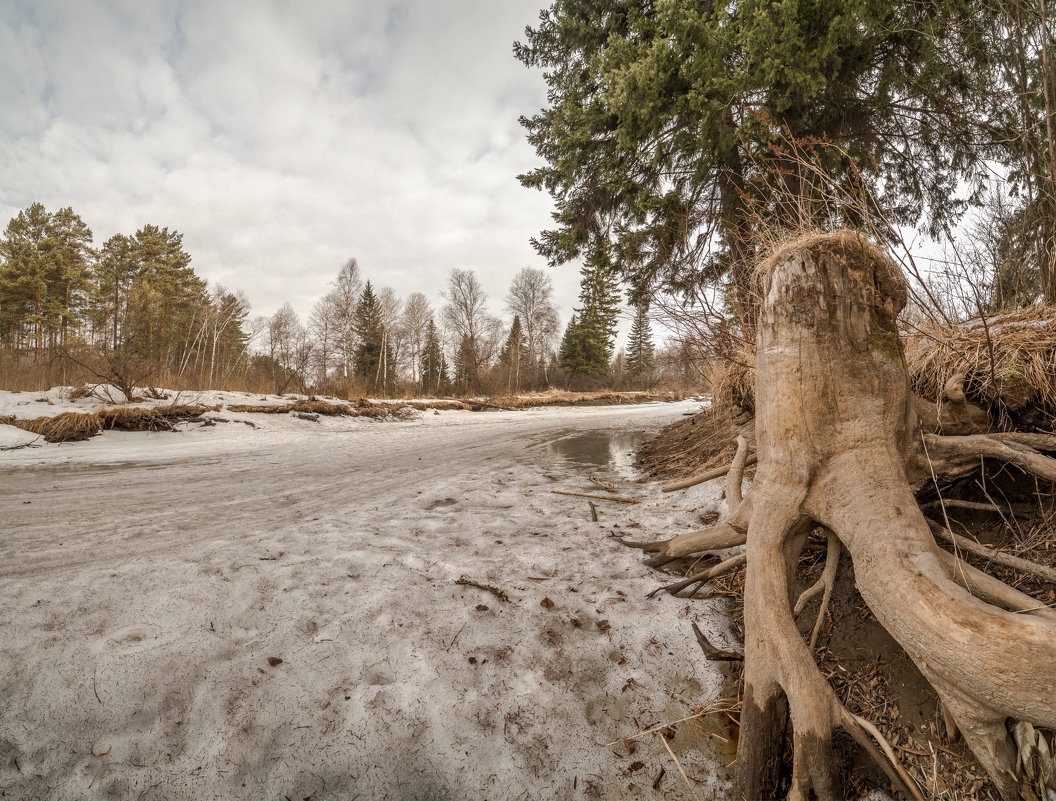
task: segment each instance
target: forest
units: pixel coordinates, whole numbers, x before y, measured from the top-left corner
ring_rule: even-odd
[[[662,383],[692,383],[696,378],[691,353],[678,347],[655,353],[647,304],[636,304],[628,348],[615,351],[616,329],[623,304],[621,287],[613,272],[584,267],[580,305],[562,332],[551,279],[543,270],[524,268],[514,276],[504,302],[506,319],[495,316],[473,270],[452,269],[438,309],[419,291],[404,299],[364,277],[356,258],[348,259],[304,322],[287,302],[269,317],[254,316],[244,293],[217,285],[211,287],[195,271],[180,232],[147,224],[131,235],[116,234],[94,248],[92,230],[71,207],[52,212],[36,202],[9,221],[0,242],[0,389],[30,389],[85,381],[106,382],[130,392],[134,386],[164,386],[194,389],[221,388],[263,392],[316,392],[343,396],[469,393],[511,393],[548,388],[646,388]]]

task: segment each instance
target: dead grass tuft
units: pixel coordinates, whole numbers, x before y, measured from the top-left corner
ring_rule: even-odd
[[[85,440],[101,431],[103,427],[99,415],[95,413],[66,412],[53,417],[40,417],[29,420],[8,417],[0,418],[2,422],[42,436],[48,442],[68,442]]]
[[[219,408],[200,405],[178,405],[150,408],[123,406],[107,406],[95,412],[67,412],[51,417],[40,417],[32,419],[0,418],[0,422],[11,425],[43,436],[46,441],[51,443],[83,441],[104,430],[155,431],[174,431],[177,422],[198,420],[202,413]]]
[[[714,404],[701,413],[670,425],[640,449],[638,456],[638,466],[653,475],[678,478],[694,475],[721,465],[728,465],[732,459],[736,449],[736,438],[740,427],[750,422],[750,416],[729,405]]]
[[[989,409],[993,420],[1006,424],[1034,408],[1050,418],[1056,413],[1056,305],[1035,305],[1008,313],[948,326],[932,321],[917,327],[905,340],[906,356],[914,391],[926,400],[940,402],[944,386],[954,374],[965,373],[965,392],[969,400]]]

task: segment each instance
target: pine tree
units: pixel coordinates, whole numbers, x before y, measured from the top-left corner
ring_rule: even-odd
[[[629,374],[634,377],[648,377],[652,373],[654,362],[654,348],[651,338],[650,325],[648,315],[648,303],[644,302],[637,306],[636,313],[629,337],[626,356],[626,364]]]
[[[381,375],[383,356],[383,348],[385,347],[381,305],[368,279],[353,314],[352,327],[357,339],[357,344],[354,351],[355,375],[365,380],[368,386],[373,392],[381,388],[386,377]]]

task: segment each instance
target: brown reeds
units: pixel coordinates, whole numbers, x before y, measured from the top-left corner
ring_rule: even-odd
[[[40,417],[28,420],[11,417],[0,418],[0,422],[43,436],[46,442],[68,442],[85,440],[101,431],[103,427],[98,413],[66,412],[52,417]]]
[[[1051,418],[1056,412],[1056,305],[1033,305],[1011,312],[952,325],[928,322],[915,327],[905,338],[906,357],[914,391],[927,400],[941,403],[944,385],[956,374],[965,374],[965,392],[969,400],[988,408],[995,422],[1033,406]]]
[[[94,412],[65,412],[55,416],[30,419],[19,419],[12,417],[0,417],[0,423],[8,424],[43,436],[45,441],[54,443],[82,441],[104,430],[151,431],[174,431],[178,422],[199,420],[202,413],[219,408],[200,405],[177,405],[148,408],[121,406],[106,406]]]
[[[327,416],[369,417],[375,419],[407,419],[414,411],[409,404],[397,404],[373,403],[365,399],[360,399],[354,406],[346,403],[334,403],[313,397],[305,399],[298,399],[292,403],[280,405],[259,405],[241,404],[228,406],[227,410],[233,412],[273,414],[293,413],[312,414]]]

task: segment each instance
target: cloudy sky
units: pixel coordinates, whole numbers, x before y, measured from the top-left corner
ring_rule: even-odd
[[[0,224],[36,200],[52,211],[71,205],[93,230],[97,246],[114,233],[133,233],[146,222],[179,230],[200,276],[247,293],[255,314],[271,314],[285,299],[306,316],[347,258],[355,255],[367,277],[404,295],[423,290],[436,306],[448,271],[455,266],[476,270],[498,314],[511,277],[523,266],[546,267],[527,240],[549,223],[549,197],[521,187],[515,177],[538,163],[517,121],[546,104],[543,78],[512,58],[512,44],[536,19],[546,0],[302,0],[298,2],[144,2],[140,0],[0,0]],[[575,300],[579,273],[573,266],[551,271],[565,320]]]

